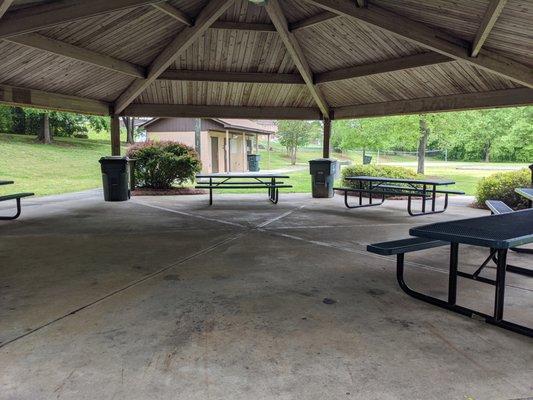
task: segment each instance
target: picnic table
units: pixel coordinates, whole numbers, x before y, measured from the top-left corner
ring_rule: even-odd
[[[213,190],[218,189],[267,189],[269,199],[272,203],[277,204],[279,197],[279,188],[292,188],[292,186],[278,180],[281,179],[288,179],[290,176],[270,173],[212,173],[210,174],[200,174],[196,175],[197,183],[196,188],[209,190],[209,204],[213,205]]]
[[[533,188],[517,188],[516,187],[515,192],[529,200],[529,207],[532,208],[533,202]]]
[[[408,201],[407,208],[409,215],[414,216],[441,213],[448,208],[448,194],[464,194],[464,192],[438,188],[442,186],[452,185],[456,183],[451,180],[419,179],[409,179],[367,176],[352,176],[344,178],[347,181],[352,182],[358,187],[351,187],[333,188],[335,190],[344,192],[344,201],[347,208],[357,208],[381,205],[385,200],[386,196],[408,196]],[[420,212],[413,211],[412,206],[412,197],[421,198],[422,203]],[[348,199],[348,193],[357,193],[359,200],[358,205],[350,205]],[[436,201],[437,194],[444,194],[445,196],[443,207],[437,210]],[[363,194],[368,195],[369,199],[368,204],[363,204]],[[429,212],[427,209],[426,202],[431,199],[431,207]],[[381,198],[379,202],[375,203],[373,197],[376,195]]]
[[[448,243],[451,247],[450,256],[448,300],[446,301],[414,291],[406,285],[403,279],[403,258],[401,269],[398,265],[398,279],[403,289],[412,296],[430,303],[471,317],[475,315],[484,318],[485,322],[529,336],[533,338],[533,329],[503,319],[505,286],[506,275],[508,271],[507,254],[510,249],[533,242],[533,210],[529,209],[510,213],[438,223],[413,228],[409,230],[410,235],[422,238]],[[465,307],[456,304],[457,281],[458,276],[471,279],[495,286],[494,313],[490,315]],[[491,253],[495,253],[497,265],[496,279],[490,279],[479,276],[479,272],[486,264],[490,258],[473,274],[458,270],[458,252],[460,244],[474,245],[491,249]]]

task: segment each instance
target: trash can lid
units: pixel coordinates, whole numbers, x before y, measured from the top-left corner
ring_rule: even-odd
[[[319,158],[317,159],[309,160],[309,163],[320,163],[331,162],[335,162],[338,160],[331,158]]]
[[[130,159],[128,157],[124,156],[103,156],[105,157],[101,157],[99,160],[100,163],[105,161],[106,162],[119,162],[130,161]]]

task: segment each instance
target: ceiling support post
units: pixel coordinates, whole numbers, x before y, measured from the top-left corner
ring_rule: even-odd
[[[121,156],[120,137],[120,117],[117,115],[113,115],[109,118],[111,118],[111,156]]]
[[[324,119],[323,124],[323,158],[329,158],[330,156],[330,149],[331,127],[331,119]]]

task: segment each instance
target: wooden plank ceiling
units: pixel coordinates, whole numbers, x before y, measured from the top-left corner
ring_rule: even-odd
[[[372,115],[373,104],[377,115],[385,115],[389,103],[391,114],[398,113],[400,101],[402,113],[409,111],[408,103],[413,103],[412,112],[443,110],[469,107],[468,100],[457,102],[463,95],[465,100],[476,93],[484,94],[471,107],[532,104],[533,97],[533,0],[470,0],[466,2],[406,0],[368,0],[366,10],[379,13],[393,13],[424,25],[423,29],[437,29],[452,45],[465,50],[466,59],[454,60],[418,40],[411,40],[408,25],[396,32],[378,27],[379,22],[356,18],[359,10],[337,13],[336,6],[348,11],[358,3],[354,0],[271,0],[269,7],[255,5],[247,0],[234,0],[215,21],[199,22],[208,25],[197,27],[195,20],[212,0],[152,0],[158,7],[148,1],[110,0],[100,3],[98,13],[76,8],[77,0],[15,0],[0,19],[0,102],[32,105],[31,92],[64,96],[50,104],[59,109],[65,95],[108,103],[110,111],[148,115],[161,105],[161,114],[181,113],[193,114],[199,109],[204,117],[211,107],[238,118],[246,106],[248,116],[264,113],[284,118],[327,115],[334,119],[336,108],[342,118]],[[474,48],[484,55],[489,54],[498,64],[475,65],[467,60]],[[167,72],[154,71],[154,60],[171,60]],[[181,50],[179,37],[188,38],[199,28],[200,36]],[[19,19],[44,26],[35,31],[24,21],[24,32],[15,32]],[[19,88],[23,96],[3,96],[2,86]],[[510,66],[509,77],[501,68],[502,63]],[[136,88],[143,88],[139,96],[124,95],[135,93]],[[77,110],[84,112],[81,98]]]

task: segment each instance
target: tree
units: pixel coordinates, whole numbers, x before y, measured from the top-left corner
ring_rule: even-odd
[[[278,125],[278,135],[280,143],[287,149],[287,153],[291,161],[291,165],[295,165],[296,161],[297,153],[298,148],[307,145],[320,129],[320,124],[316,121],[280,121]]]

